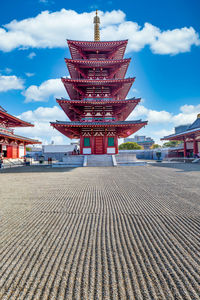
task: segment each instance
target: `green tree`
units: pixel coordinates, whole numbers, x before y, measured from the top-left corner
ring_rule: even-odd
[[[168,141],[170,142],[165,142],[163,145],[163,147],[175,147],[179,145],[180,143],[181,145],[181,141]]]
[[[119,145],[119,150],[139,150],[143,149],[143,147],[139,145],[135,142],[125,142],[127,143],[123,143]]]
[[[160,148],[162,147],[158,144],[154,144],[149,148],[151,149],[155,149]]]
[[[32,148],[30,147],[26,147],[26,151],[31,152],[32,150]]]

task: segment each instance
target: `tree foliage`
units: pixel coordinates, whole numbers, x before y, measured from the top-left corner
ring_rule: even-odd
[[[162,147],[158,144],[154,144],[149,148],[151,149],[155,149],[160,148]]]
[[[179,145],[180,143],[181,145],[181,141],[167,141],[169,142],[165,142],[163,145],[163,147],[175,147]]]
[[[135,142],[128,142],[124,143],[123,142],[120,146],[119,144],[119,150],[139,150],[143,149],[143,147],[139,145]]]
[[[30,147],[26,147],[26,151],[31,152],[32,150],[32,148]]]

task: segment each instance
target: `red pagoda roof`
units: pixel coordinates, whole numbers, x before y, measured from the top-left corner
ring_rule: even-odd
[[[35,126],[30,123],[24,121],[14,116],[7,113],[4,109],[0,109],[0,124],[2,123],[7,127],[31,127]]]
[[[79,79],[74,80],[76,79],[61,78],[68,93],[70,98],[76,100],[85,98],[87,93],[86,89],[90,88],[91,89],[98,87],[105,89],[104,92],[108,94],[108,97],[112,97],[117,100],[120,100],[125,99],[128,93],[130,88],[135,80],[135,76],[134,78],[118,79],[101,80]],[[101,92],[95,92],[100,94],[103,92],[99,91]],[[104,88],[108,87],[108,91]],[[92,89],[91,92],[87,92],[93,94]]]
[[[64,111],[71,121],[75,121],[79,120],[81,115],[84,115],[84,107],[99,107],[112,106],[114,111],[114,116],[116,116],[116,119],[120,121],[125,120],[134,109],[139,102],[140,102],[141,98],[131,98],[133,99],[119,100],[103,100],[99,101],[91,100],[90,101],[86,100],[73,100],[61,99],[57,99],[57,101],[63,110]]]
[[[130,59],[112,60],[81,60],[65,59],[65,61],[69,70],[69,72],[71,76],[71,78],[75,79],[79,77],[81,73],[81,75],[85,78],[87,78],[87,74],[85,72],[84,74],[84,69],[96,68],[100,68],[103,67],[110,70],[110,75],[109,73],[108,78],[113,78],[114,74],[116,79],[117,78],[124,78],[129,64],[131,59],[129,58]]]
[[[26,142],[28,144],[41,144],[41,142],[37,140],[32,139],[25,137],[21,137],[23,136],[16,135],[12,133],[7,133],[9,132],[5,133],[0,131],[0,144],[1,142],[1,138],[7,139],[8,140],[12,140],[22,142]]]
[[[144,126],[147,125],[147,121],[144,121],[139,120],[135,121],[128,121],[108,122],[66,122],[62,121],[52,122],[50,124],[59,131],[66,136],[72,139],[73,138],[79,138],[81,134],[81,130],[85,128],[91,129],[92,128],[103,128],[108,130],[111,129],[115,129],[117,132],[118,137],[124,138],[134,133],[140,129]]]
[[[128,40],[116,41],[79,41],[67,40],[71,55],[72,59],[80,59],[85,58],[83,59],[88,59],[94,58],[98,50],[98,57],[101,58],[101,55],[104,59],[105,55],[108,60],[109,58],[116,59],[122,59],[127,45]]]

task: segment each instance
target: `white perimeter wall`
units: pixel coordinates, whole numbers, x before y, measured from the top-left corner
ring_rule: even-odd
[[[75,146],[73,145],[44,145],[43,148],[43,152],[46,153],[64,153],[73,151]]]

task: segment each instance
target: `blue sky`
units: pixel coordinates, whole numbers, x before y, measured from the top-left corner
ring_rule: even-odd
[[[158,142],[160,137],[172,132],[174,126],[192,122],[200,111],[200,40],[199,36],[200,26],[199,16],[200,4],[199,0],[190,0],[162,1],[158,0],[122,1],[87,1],[19,0],[2,0],[0,15],[1,26],[0,31],[0,104],[10,113],[20,117],[35,124],[35,129],[24,128],[15,132],[34,138],[38,138],[45,143],[53,141],[58,144],[69,143],[68,139],[60,135],[57,131],[50,128],[49,121],[66,120],[65,116],[56,103],[55,98],[60,96],[67,97],[66,92],[60,82],[60,77],[69,75],[63,57],[69,57],[69,53],[65,39],[93,40],[93,17],[95,8],[99,9],[101,20],[101,34],[102,40],[122,39],[129,39],[126,57],[133,58],[126,76],[136,76],[136,80],[128,96],[142,97],[141,103],[131,115],[129,119],[149,119],[149,125],[137,133],[151,136]]]

